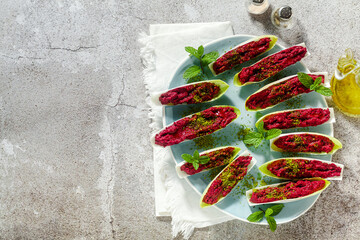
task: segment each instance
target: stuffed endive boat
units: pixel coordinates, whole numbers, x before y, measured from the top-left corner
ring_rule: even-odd
[[[304,109],[295,109],[279,111],[270,113],[262,117],[256,122],[255,126],[258,127],[260,122],[264,122],[264,130],[277,129],[281,129],[281,130],[294,128],[301,127],[306,127],[317,126],[322,124],[331,123],[335,123],[335,117],[333,108],[306,108]]]
[[[202,208],[210,206],[219,202],[223,200],[235,187],[245,176],[251,169],[256,163],[256,159],[252,157],[248,151],[245,151],[238,157],[234,160],[227,166],[212,180],[203,193],[200,201],[200,205]]]
[[[241,64],[254,58],[270,50],[274,47],[277,40],[277,37],[270,35],[258,36],[260,37],[253,38],[245,42],[240,44],[224,54],[218,58],[213,62],[209,64],[209,68],[215,76],[220,74],[226,71],[231,69],[237,65]]]
[[[233,121],[240,115],[240,111],[236,107],[224,105],[220,105],[218,106],[214,106],[204,110],[185,117],[178,120],[173,123],[157,133],[151,140],[153,144],[159,145],[164,147],[172,145],[177,144],[186,140],[190,140],[213,133],[219,130],[224,128]]]
[[[287,203],[300,200],[306,198],[319,194],[323,191],[330,185],[329,181],[319,178],[309,178],[295,181],[280,183],[255,188],[246,192],[246,195],[249,205],[252,206],[263,204],[274,203]]]
[[[288,180],[306,178],[311,178],[318,177],[329,180],[342,180],[343,172],[344,165],[327,161],[317,159],[297,157],[289,157],[287,158],[281,158],[270,161],[265,163],[259,167],[259,170],[266,175],[275,178]]]
[[[341,142],[335,138],[330,136],[318,133],[302,132],[297,133],[293,133],[283,134],[276,138],[270,140],[270,144],[271,150],[281,152],[305,153],[310,154],[334,154],[337,150],[342,148]]]
[[[293,75],[288,77],[287,77],[266,85],[248,97],[245,102],[245,109],[248,111],[260,111],[271,108],[280,103],[302,94],[308,93],[313,91],[308,88],[302,84],[299,80],[297,75]],[[321,77],[322,81],[321,85],[326,86],[328,74],[325,72],[321,72],[319,73],[312,73],[308,75],[314,80],[319,77]]]
[[[208,150],[200,153],[200,156],[206,156],[210,158],[210,159],[207,163],[203,164],[199,164],[199,165],[198,169],[195,169],[192,163],[191,163],[184,161],[176,165],[176,171],[179,177],[182,178],[202,172],[210,170],[218,167],[221,166],[229,164],[239,152],[241,148],[237,147],[229,146],[224,146],[226,147],[221,147],[213,149]]]
[[[238,73],[234,77],[234,85],[239,87],[250,84],[257,83],[264,81],[269,78],[273,76],[284,69],[298,62],[309,54],[304,43],[302,43],[273,54],[264,58],[252,65],[244,68]]]
[[[168,90],[164,92],[156,93],[151,97],[153,102],[158,105],[168,105],[191,104],[195,104],[199,103],[210,102],[219,99],[227,90],[229,86],[228,84],[220,80],[209,80],[207,81],[197,82],[188,84]]]

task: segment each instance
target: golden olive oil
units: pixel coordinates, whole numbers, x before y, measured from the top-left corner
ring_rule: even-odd
[[[331,80],[331,89],[333,93],[333,100],[339,109],[345,113],[352,116],[356,116],[360,117],[360,66],[353,57],[353,53],[350,49],[346,49],[346,54],[339,59],[338,65],[334,75]]]

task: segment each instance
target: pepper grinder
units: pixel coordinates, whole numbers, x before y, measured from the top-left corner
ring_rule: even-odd
[[[244,3],[246,3],[246,7],[248,12],[255,15],[259,15],[263,13],[268,9],[270,5],[268,1],[269,0],[248,0]]]
[[[288,6],[283,6],[279,8],[274,10],[271,15],[271,20],[274,26],[278,28],[287,29],[288,29],[292,28],[293,24],[292,12],[292,8]]]

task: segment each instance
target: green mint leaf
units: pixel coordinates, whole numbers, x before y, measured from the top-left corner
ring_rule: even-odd
[[[258,119],[262,117],[263,115],[264,114],[260,112],[256,112],[256,118]]]
[[[200,156],[199,157],[199,152],[196,150],[195,149],[193,156],[194,158],[198,160]]]
[[[187,79],[192,78],[196,76],[200,73],[201,70],[199,66],[195,66],[195,65],[190,67],[184,72],[183,77],[185,79]]]
[[[276,230],[277,226],[276,222],[274,218],[275,217],[269,216],[267,217],[266,218],[266,219],[269,225],[271,231],[274,232]]]
[[[322,79],[323,78],[319,77],[315,79],[314,83],[310,86],[310,90],[314,90],[322,83]]]
[[[201,44],[198,48],[197,53],[198,58],[197,56],[197,58],[201,60],[201,58],[204,52],[204,48]]]
[[[308,74],[300,72],[297,75],[299,80],[302,84],[308,88],[311,88],[309,87],[313,84],[313,80]]]
[[[219,56],[219,53],[214,51],[209,53],[208,53],[203,56],[202,61],[205,65],[211,64],[210,63],[215,61]]]
[[[263,138],[262,138],[258,140],[257,140],[255,144],[254,145],[255,148],[258,148],[262,142]]]
[[[273,214],[273,210],[271,208],[267,208],[269,209],[266,209],[265,213],[265,217],[271,216]]]
[[[207,164],[205,163],[209,162],[210,158],[207,156],[200,156],[199,161],[201,164]]]
[[[316,84],[318,86],[322,83],[322,79],[323,78],[319,77],[315,79],[314,84]]]
[[[325,96],[332,96],[333,94],[333,92],[331,91],[332,90],[323,86],[319,86],[314,90],[317,92]]]
[[[270,215],[275,216],[280,213],[282,209],[284,206],[283,204],[277,204],[279,205],[275,205],[271,207],[270,207],[273,211],[274,212]]]
[[[190,46],[186,46],[188,47],[185,47],[185,51],[189,53],[190,53],[190,57],[191,55],[196,57],[197,59],[198,57],[197,58],[198,54],[198,50],[197,50],[194,48]]]
[[[199,160],[200,164],[205,164],[209,162],[210,158],[209,159],[203,160]]]
[[[263,133],[264,131],[264,122],[262,121],[258,124],[257,128],[260,133]]]
[[[199,168],[199,164],[196,162],[194,162],[192,163],[195,170],[197,170]]]
[[[189,154],[182,154],[181,157],[187,162],[192,163],[193,161],[193,157]]]
[[[261,180],[262,178],[262,174],[259,172],[257,175],[257,180]]]
[[[198,75],[194,77],[188,79],[187,82],[188,83],[198,82],[204,80],[202,76],[200,75]]]
[[[280,129],[273,129],[269,130],[266,134],[266,135],[265,139],[268,140],[272,139],[279,136],[282,132]]]
[[[258,211],[256,212],[255,212],[248,216],[247,220],[251,222],[256,222],[260,221],[263,217],[264,216],[264,212],[262,211]]]
[[[255,148],[257,148],[261,143],[264,138],[262,134],[257,132],[251,132],[245,136],[244,139],[244,143],[250,145],[254,145]]]
[[[263,135],[261,133],[255,132],[251,132],[247,134],[244,138],[244,143],[246,144],[253,145],[259,142],[260,140],[260,143],[263,139]]]

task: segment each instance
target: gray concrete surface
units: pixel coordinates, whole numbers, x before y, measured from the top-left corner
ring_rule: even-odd
[[[3,0],[0,11],[0,239],[171,239],[171,225],[169,219],[155,219],[154,214],[154,203],[152,151],[148,138],[149,134],[145,90],[141,77],[142,67],[139,55],[138,33],[148,30],[149,23],[160,23],[224,21],[233,21],[235,33],[257,35],[270,33],[278,35],[281,43],[288,45],[305,41],[312,55],[304,61],[310,70],[333,72],[338,58],[348,46],[353,48],[360,61],[360,4],[358,0],[310,1],[271,1],[272,5],[279,6],[286,3],[292,6],[298,20],[294,30],[278,32],[269,23],[268,13],[260,17],[252,17],[247,14],[242,1],[166,1],[162,0],[146,1],[142,0],[104,1],[65,1]],[[289,224],[281,225],[274,234],[265,227],[234,221],[195,231],[192,239],[324,239],[358,239],[360,232],[360,196],[359,192],[360,168],[360,120],[348,117],[336,111],[335,135],[343,142],[345,148],[334,155],[334,161],[346,164],[344,180],[333,184],[308,213]],[[329,98],[329,106],[334,105]]]

